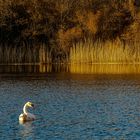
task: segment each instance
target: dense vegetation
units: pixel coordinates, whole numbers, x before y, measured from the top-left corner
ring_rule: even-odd
[[[38,46],[45,44],[45,49],[49,50],[51,56],[53,61],[57,61],[58,57],[60,57],[62,61],[69,56],[70,48],[75,44],[79,42],[83,42],[88,39],[92,39],[94,43],[95,42],[100,40],[100,42],[113,41],[117,39],[121,40],[125,46],[126,43],[133,43],[139,41],[140,33],[140,4],[139,0],[75,0],[14,0],[0,0],[0,43],[1,47],[24,47],[32,49],[33,48],[37,49]],[[1,48],[1,52],[3,51]]]

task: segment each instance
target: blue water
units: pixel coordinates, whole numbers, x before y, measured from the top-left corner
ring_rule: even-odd
[[[0,139],[3,140],[16,140],[20,139],[27,140],[40,140],[96,140],[140,140],[140,76],[138,75],[133,76],[123,75],[83,75],[64,73],[49,73],[49,74],[28,76],[20,75],[13,76],[1,77],[0,84]],[[37,116],[37,120],[23,124],[19,124],[18,117],[21,112],[22,114],[22,109],[25,102],[32,101],[35,105],[35,110],[29,110]]]

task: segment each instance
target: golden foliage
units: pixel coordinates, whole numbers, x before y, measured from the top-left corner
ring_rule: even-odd
[[[86,28],[87,30],[93,34],[95,34],[97,31],[98,27],[97,27],[99,20],[98,22],[100,15],[100,11],[99,11],[95,13],[87,10],[86,11],[82,10],[84,11],[79,11],[76,12],[76,16],[78,20],[82,27]],[[82,12],[82,14],[80,13]]]
[[[69,49],[69,47],[71,44],[72,41],[74,41],[72,40],[76,38],[77,39],[81,38],[82,34],[82,30],[80,28],[76,27],[70,29],[66,31],[65,31],[61,29],[58,31],[58,42],[60,46],[63,50]]]

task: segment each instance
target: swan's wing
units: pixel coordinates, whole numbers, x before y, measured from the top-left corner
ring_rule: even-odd
[[[24,117],[26,115],[24,114],[20,114],[19,117],[20,118]]]
[[[32,113],[27,113],[27,119],[30,120],[35,120],[36,119],[35,115],[31,114]]]
[[[24,114],[21,114],[20,113],[19,118],[24,116],[22,115]]]
[[[21,114],[20,113],[19,120],[19,121],[23,121],[21,122],[26,121],[31,121],[36,119],[35,115],[34,115],[30,113],[24,114],[25,113]]]

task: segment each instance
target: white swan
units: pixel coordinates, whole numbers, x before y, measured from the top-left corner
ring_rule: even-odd
[[[20,122],[24,122],[36,120],[34,119],[36,118],[35,115],[32,114],[27,111],[27,109],[31,107],[32,109],[34,106],[34,104],[30,102],[28,102],[24,105],[23,110],[23,114],[20,114],[19,119]]]

